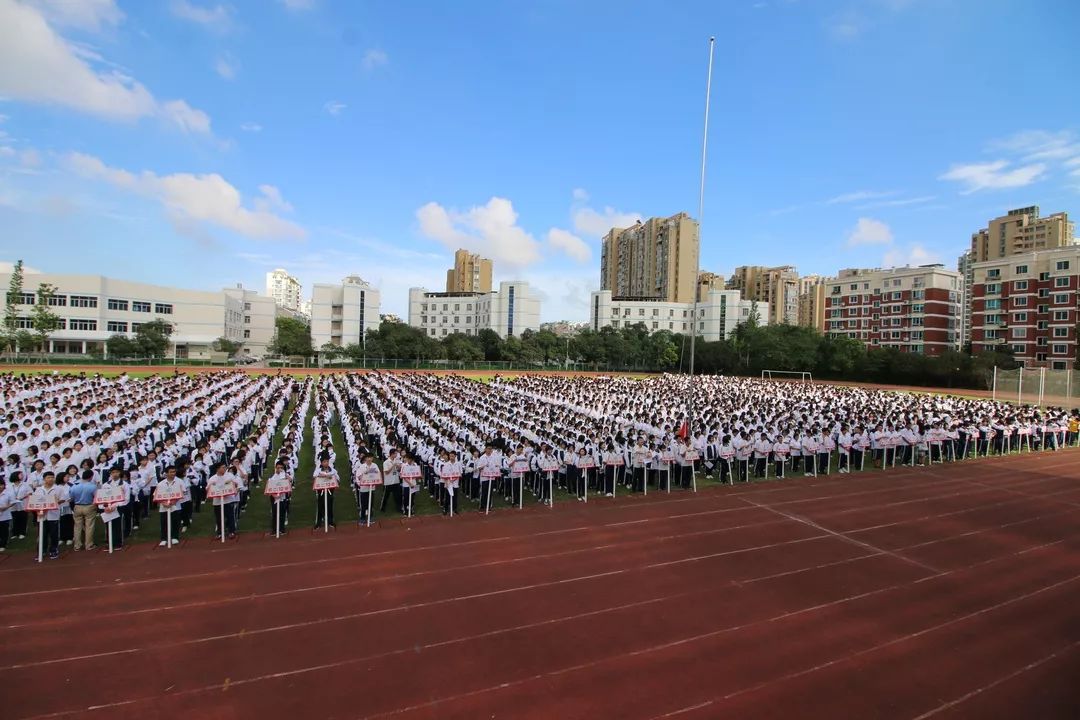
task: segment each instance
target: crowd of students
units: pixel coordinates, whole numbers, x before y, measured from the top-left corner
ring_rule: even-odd
[[[268,467],[272,487],[270,532],[286,532],[294,492],[313,492],[316,528],[334,526],[334,496],[342,489],[333,434],[340,431],[347,454],[347,485],[363,525],[389,510],[411,516],[420,491],[429,493],[449,516],[463,511],[463,500],[488,513],[494,496],[521,507],[529,494],[535,502],[551,503],[559,490],[586,502],[590,495],[694,488],[700,472],[732,484],[760,477],[859,472],[875,467],[957,462],[976,456],[1054,450],[1080,442],[1080,412],[961,398],[877,391],[859,388],[709,376],[662,376],[646,379],[525,375],[486,383],[455,375],[364,373],[306,378],[225,372],[138,379],[43,375],[0,375],[0,440],[4,461],[0,469],[0,549],[26,538],[37,518],[24,507],[47,499],[41,530],[48,557],[57,557],[62,546],[88,551],[96,547],[95,527],[100,519],[112,546],[119,547],[157,512],[159,546],[175,545],[209,503],[218,535],[235,536],[239,517]],[[316,464],[311,477],[295,476],[308,431]],[[270,444],[279,428],[283,438],[276,450]],[[283,417],[291,397],[297,399],[288,418]]]

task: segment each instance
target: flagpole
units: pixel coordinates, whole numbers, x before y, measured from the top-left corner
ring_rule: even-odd
[[[689,361],[689,404],[687,424],[687,440],[692,448],[693,438],[693,426],[695,405],[694,392],[695,347],[698,324],[698,305],[699,291],[701,227],[703,216],[704,192],[706,168],[708,128],[715,37],[709,37],[709,55],[705,104],[703,137],[699,194],[698,220],[699,228],[699,236],[695,252],[695,271],[693,277],[693,307],[691,321],[690,356]]]

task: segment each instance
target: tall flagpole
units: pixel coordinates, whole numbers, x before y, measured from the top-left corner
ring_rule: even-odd
[[[692,444],[692,426],[695,408],[693,379],[694,375],[696,338],[698,326],[698,301],[699,291],[701,227],[703,216],[704,192],[706,168],[708,129],[712,74],[715,37],[709,37],[709,55],[705,104],[704,123],[699,194],[699,206],[698,211],[699,237],[695,252],[695,270],[693,278],[693,304],[691,328],[689,370],[689,386],[690,390],[689,407],[687,422],[687,441]]]

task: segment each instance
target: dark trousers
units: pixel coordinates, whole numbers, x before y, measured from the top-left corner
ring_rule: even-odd
[[[720,459],[718,462],[719,476],[720,483],[729,482],[733,482],[731,469],[731,461],[729,460]]]
[[[59,520],[45,520],[42,524],[42,530],[44,534],[44,544],[46,552],[50,555],[55,555],[58,553],[59,533]]]
[[[374,518],[369,518],[369,514],[371,513],[373,504],[373,491],[360,491],[358,488],[356,493],[358,509],[358,524],[366,524]]]
[[[327,491],[321,490],[316,492],[316,513],[317,511],[315,526],[320,527],[327,523],[331,526],[335,526],[334,517],[334,491],[331,490]],[[324,519],[324,509],[329,517]]]
[[[756,478],[762,478],[765,476],[768,458],[766,457],[755,457],[754,461],[755,469],[754,473]]]
[[[646,467],[633,467],[633,485],[632,490],[635,492],[643,492],[646,479]]]
[[[0,548],[6,548],[8,543],[11,525],[11,520],[0,521]]]
[[[400,483],[384,486],[382,499],[380,505],[380,512],[385,511],[387,503],[388,496],[393,496],[395,507],[400,514],[403,510],[402,495],[402,488]]]
[[[278,532],[283,533],[286,531],[285,524],[286,517],[285,506],[285,499],[278,501],[272,501],[270,511],[270,533]]]
[[[59,538],[60,542],[73,541],[74,535],[74,517],[71,513],[67,515],[61,515],[59,522]]]
[[[225,528],[226,534],[230,536],[236,534],[236,526],[238,514],[238,502],[230,502],[214,508],[215,534],[220,536],[221,532],[221,524],[222,514],[224,514]],[[178,531],[174,523],[174,538]]]
[[[28,513],[25,511],[19,510],[17,511],[12,511],[12,535],[16,537],[21,537],[26,535],[28,520]]]
[[[492,491],[491,482],[491,478],[482,478],[480,484],[480,511],[485,512],[488,510]]]
[[[171,522],[171,539],[179,539],[181,525],[179,512],[159,512],[160,541],[165,541],[169,539],[169,524],[168,515],[174,515]]]
[[[123,547],[123,542],[124,538],[122,517],[118,517],[113,520],[106,523],[106,542],[108,539],[109,528],[111,527],[113,548],[115,549]],[[176,532],[176,528],[174,528],[174,533]]]
[[[455,488],[453,494],[450,493],[448,489],[444,489],[442,506],[444,514],[448,514],[452,506],[454,514],[458,514],[459,510],[458,501],[460,493],[460,488]],[[515,493],[517,492],[515,483]]]

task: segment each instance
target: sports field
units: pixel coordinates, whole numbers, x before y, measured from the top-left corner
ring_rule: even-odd
[[[1080,718],[1080,618],[1075,599],[1080,588],[1080,450],[1065,450],[882,473],[787,480],[669,495],[664,493],[447,518],[431,516],[327,535],[304,529],[280,540],[253,536],[222,546],[206,538],[189,539],[176,551],[141,544],[111,557],[103,554],[38,566],[24,553],[0,563],[5,717],[156,718],[716,718]]]

